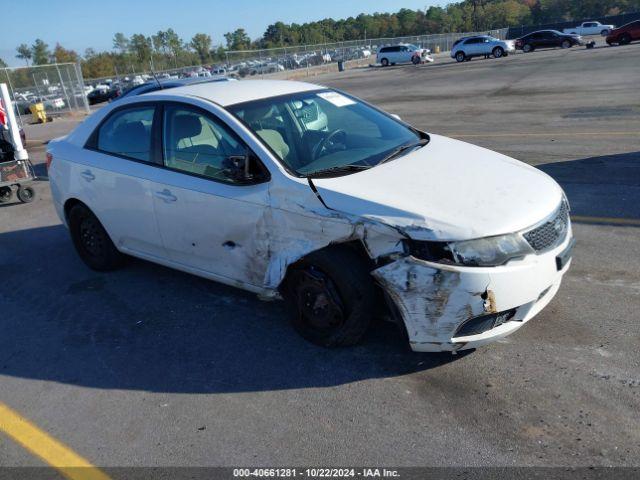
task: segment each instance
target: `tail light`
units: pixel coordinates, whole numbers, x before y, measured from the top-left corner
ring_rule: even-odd
[[[51,164],[53,160],[53,155],[49,152],[47,152],[46,155],[46,164],[47,172],[50,168]]]

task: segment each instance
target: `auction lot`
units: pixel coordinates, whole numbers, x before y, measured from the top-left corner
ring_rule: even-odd
[[[97,466],[333,466],[354,465],[419,466],[640,465],[640,430],[637,425],[640,396],[640,95],[638,79],[640,44],[621,47],[546,51],[461,63],[439,59],[432,65],[356,69],[312,79],[363,98],[425,130],[487,147],[541,168],[561,183],[572,204],[576,245],[573,264],[556,298],[542,313],[509,338],[473,352],[457,355],[411,353],[393,324],[379,324],[356,348],[325,350],[304,342],[288,325],[281,303],[264,303],[250,294],[135,259],[117,273],[101,274],[88,270],[76,255],[66,231],[54,213],[44,168],[44,141],[67,132],[75,123],[69,119],[27,128],[28,149],[44,179],[36,183],[38,199],[32,204],[13,203],[0,207],[0,401]],[[0,436],[0,463],[5,466],[47,465],[7,436]]]

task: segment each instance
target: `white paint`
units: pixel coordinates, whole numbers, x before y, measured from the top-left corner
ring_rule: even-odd
[[[556,272],[555,257],[568,244],[572,231],[562,245],[544,255],[531,255],[499,267],[466,267],[425,262],[406,255],[403,239],[464,240],[519,231],[537,224],[557,208],[562,196],[561,188],[546,174],[498,153],[435,135],[427,146],[381,166],[340,178],[314,180],[317,195],[306,179],[292,176],[252,132],[220,106],[265,97],[322,88],[293,82],[244,81],[190,86],[125,99],[102,108],[64,138],[50,142],[48,149],[54,158],[49,174],[55,209],[64,222],[63,204],[70,198],[82,200],[97,215],[119,250],[157,263],[254,292],[266,298],[278,298],[278,289],[290,265],[310,253],[334,243],[360,241],[372,259],[381,263],[372,274],[397,305],[409,333],[412,349],[420,351],[456,350],[478,346],[510,334],[540,311],[557,292],[563,272]],[[209,111],[229,126],[260,159],[270,173],[270,182],[247,186],[229,185],[85,149],[85,142],[99,123],[114,108],[153,100],[183,102]],[[502,311],[517,307],[516,320],[474,337],[454,338],[455,331],[466,319],[492,311]],[[481,296],[489,289],[492,294],[490,301]]]
[[[555,209],[561,201],[562,191],[556,182],[543,172],[511,158],[486,149],[437,135],[431,135],[431,142],[426,146],[398,159],[355,175],[313,180],[326,204],[332,209],[399,227],[416,239],[463,240],[509,233],[527,228],[539,221]]]

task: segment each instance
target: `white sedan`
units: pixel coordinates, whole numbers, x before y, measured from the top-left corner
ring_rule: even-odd
[[[501,154],[419,130],[348,94],[308,83],[262,80],[200,84],[141,95],[106,106],[92,115],[67,136],[49,143],[47,157],[50,182],[56,211],[68,227],[77,252],[90,268],[102,271],[118,268],[127,254],[288,302],[293,326],[309,341],[326,347],[358,343],[382,309],[402,327],[415,351],[453,351],[475,347],[505,336],[520,328],[552,300],[570,263],[573,242],[566,198],[557,183],[540,171]]]

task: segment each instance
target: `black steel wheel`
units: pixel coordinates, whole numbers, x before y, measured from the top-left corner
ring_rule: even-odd
[[[373,318],[375,299],[375,288],[366,262],[359,254],[347,247],[334,247],[314,252],[291,267],[282,289],[283,295],[287,303],[293,327],[302,337],[315,344],[326,347],[335,347],[357,344],[366,332]]]
[[[0,187],[0,203],[6,203],[10,202],[13,196],[13,193],[11,188],[6,186],[4,187]]]
[[[80,257],[91,269],[99,271],[107,271],[115,269],[122,265],[123,256],[115,247],[106,231],[96,216],[85,205],[80,204],[73,206],[68,215],[68,220],[69,228],[74,245]]]
[[[34,201],[35,197],[35,191],[30,187],[22,187],[21,185],[17,191],[17,196],[20,201],[24,203],[30,203]]]

